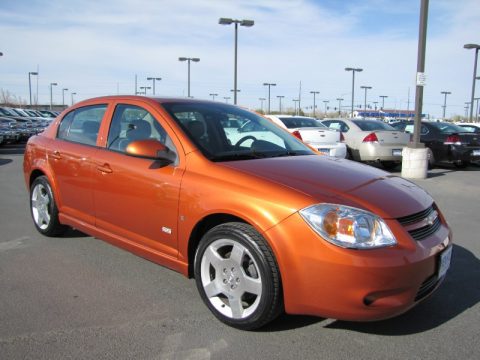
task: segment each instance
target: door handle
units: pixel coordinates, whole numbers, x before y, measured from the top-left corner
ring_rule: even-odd
[[[53,153],[51,153],[50,157],[54,158],[52,159],[56,159],[58,160],[62,159],[62,157],[59,151],[58,150],[54,150],[56,151],[53,151]]]
[[[110,168],[109,163],[108,165],[107,163],[102,166],[97,166],[97,170],[103,173],[111,173],[114,171]]]

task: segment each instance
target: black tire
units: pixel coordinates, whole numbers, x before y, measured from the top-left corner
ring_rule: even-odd
[[[276,261],[272,252],[265,240],[253,227],[247,224],[233,222],[219,225],[208,231],[203,237],[196,251],[194,263],[194,272],[198,290],[203,301],[214,315],[221,321],[232,327],[244,330],[252,330],[260,328],[277,317],[283,310],[283,300],[280,275]],[[238,262],[232,254],[238,249],[242,250],[241,255]],[[251,293],[247,291],[253,282],[256,288]],[[209,288],[213,290],[210,295],[206,295]],[[214,258],[215,265],[209,260]]]
[[[46,176],[38,176],[33,182],[30,189],[30,208],[33,221],[36,228],[41,234],[48,236],[58,236],[65,232],[68,228],[67,226],[60,224],[58,216],[58,211],[50,184]]]
[[[457,161],[459,162],[454,162],[454,166],[459,169],[463,169],[467,167],[468,167],[469,163],[470,162],[464,161]]]
[[[428,148],[427,153],[428,169],[433,169],[435,166],[435,158],[431,149],[429,149]]]
[[[395,169],[399,164],[398,162],[392,161],[381,161],[381,166],[382,164],[383,168],[390,171]]]

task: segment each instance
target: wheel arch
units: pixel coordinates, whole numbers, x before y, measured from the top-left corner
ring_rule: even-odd
[[[215,213],[207,216],[200,220],[194,227],[190,234],[188,245],[188,277],[193,279],[194,275],[194,263],[195,253],[198,246],[203,236],[211,229],[218,225],[230,222],[240,222],[254,226],[242,218],[231,214],[223,213]]]

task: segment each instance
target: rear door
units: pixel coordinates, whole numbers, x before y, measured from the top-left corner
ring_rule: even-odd
[[[61,214],[94,225],[95,221],[92,189],[93,183],[92,159],[97,151],[97,140],[99,129],[107,108],[107,103],[77,108],[63,117],[59,126],[56,141],[52,142],[54,146],[48,147],[47,152],[48,163],[55,175],[54,181],[56,185],[59,209]]]

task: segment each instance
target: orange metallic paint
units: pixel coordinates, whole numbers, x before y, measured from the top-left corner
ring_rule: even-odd
[[[407,181],[361,164],[317,156],[293,157],[217,163],[207,160],[162,107],[161,103],[171,100],[129,96],[115,96],[88,100],[78,103],[60,116],[44,133],[31,139],[26,149],[24,165],[25,179],[29,185],[33,171],[41,171],[49,178],[59,209],[61,222],[126,249],[148,259],[188,275],[189,243],[193,229],[206,216],[226,213],[254,226],[270,245],[280,269],[286,312],[315,315],[352,320],[369,320],[385,318],[404,312],[415,304],[414,297],[421,283],[435,272],[435,255],[451,244],[451,234],[442,215],[442,228],[421,244],[416,243],[399,223],[393,219],[422,211],[434,202],[426,192]],[[398,245],[394,247],[362,251],[339,248],[322,239],[307,225],[298,212],[302,208],[321,202],[339,203],[369,210],[383,217],[397,238]],[[152,160],[137,158],[105,149],[108,130],[115,106],[120,103],[137,105],[149,111],[167,131],[176,148],[178,159],[176,164],[156,168],[151,166]],[[85,146],[55,139],[58,125],[62,117],[72,109],[95,104],[108,104],[95,146]],[[366,296],[373,301],[369,306],[364,303]]]

